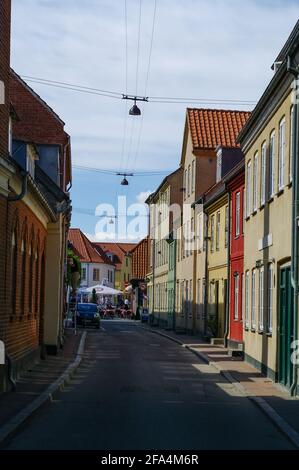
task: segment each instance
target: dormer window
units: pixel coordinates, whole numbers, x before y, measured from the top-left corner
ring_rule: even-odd
[[[35,172],[35,160],[38,160],[38,155],[33,146],[32,145],[28,145],[27,147],[26,162],[26,169],[32,178],[34,178]]]
[[[217,162],[216,177],[216,181],[217,183],[221,180],[222,176],[222,152],[220,149],[217,153]]]

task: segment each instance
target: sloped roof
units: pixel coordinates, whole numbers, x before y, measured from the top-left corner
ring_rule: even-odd
[[[101,249],[96,250],[93,245],[80,229],[75,228],[71,228],[69,231],[68,239],[74,247],[77,252],[79,253],[81,262],[92,263],[100,263],[114,265],[111,261]]]
[[[102,242],[94,242],[93,244],[96,249],[97,250],[101,249],[105,254],[108,253],[112,253],[114,256],[114,265],[115,263],[117,269],[120,269],[126,254],[132,251],[136,245],[136,243]]]
[[[187,116],[192,142],[194,149],[214,149],[218,146],[229,147],[235,147],[239,146],[236,141],[239,133],[252,113],[246,111],[230,110],[204,109],[189,108],[187,110]]]

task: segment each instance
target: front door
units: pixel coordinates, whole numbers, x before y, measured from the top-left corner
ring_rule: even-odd
[[[293,340],[293,290],[291,284],[291,272],[290,267],[280,269],[280,280],[279,303],[279,347],[278,370],[278,378],[280,383],[287,387],[291,387],[293,376],[293,366],[291,360],[291,344]]]

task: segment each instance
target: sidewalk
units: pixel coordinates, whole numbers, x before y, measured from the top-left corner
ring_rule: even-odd
[[[56,380],[65,372],[70,364],[75,360],[81,340],[82,332],[78,332],[76,336],[73,330],[67,330],[65,344],[57,356],[48,356],[22,375],[17,382],[17,388],[16,392],[11,392],[0,394],[0,431],[3,426],[21,412],[38,397]]]
[[[241,393],[254,401],[268,414],[263,404],[265,402],[299,434],[299,399],[291,397],[288,391],[268,378],[264,376],[255,368],[239,358],[229,356],[227,349],[222,346],[217,346],[211,345],[195,336],[181,334],[177,334],[172,331],[168,331],[155,327],[151,327],[147,325],[141,325],[141,326],[175,341],[187,348],[199,356],[203,360],[212,365],[224,376],[237,387]]]

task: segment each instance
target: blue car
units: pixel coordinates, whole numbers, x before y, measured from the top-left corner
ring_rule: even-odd
[[[77,306],[76,317],[77,325],[86,326],[95,326],[98,330],[100,327],[100,316],[99,314],[97,305],[92,303],[78,303]]]

